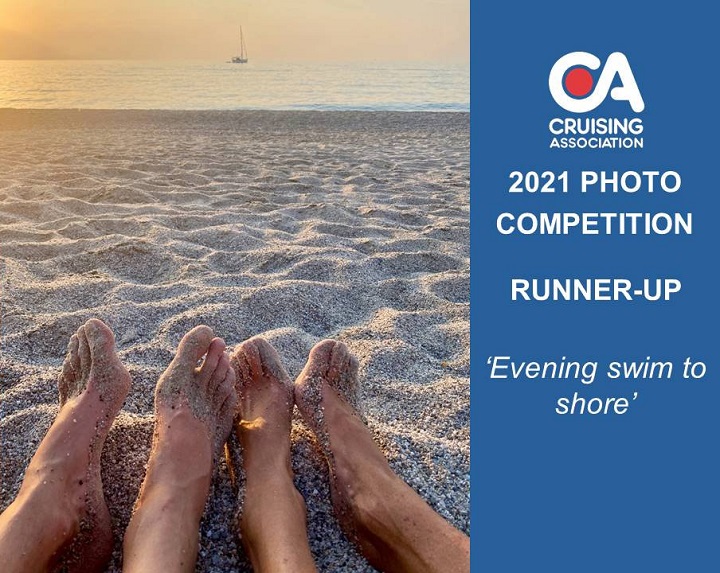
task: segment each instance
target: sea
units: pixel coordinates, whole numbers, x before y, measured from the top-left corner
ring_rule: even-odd
[[[406,63],[275,63],[253,62],[236,64],[220,61],[124,61],[112,60],[70,61],[48,60],[0,60],[0,108],[67,109],[177,109],[216,110],[220,109],[448,111],[455,112],[469,111],[470,93],[470,64]]]

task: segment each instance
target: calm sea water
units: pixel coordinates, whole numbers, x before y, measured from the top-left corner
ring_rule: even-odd
[[[330,110],[469,111],[469,65],[410,64],[279,64],[261,63],[235,64],[219,62],[60,61],[0,61],[0,108],[179,109],[307,109]]]

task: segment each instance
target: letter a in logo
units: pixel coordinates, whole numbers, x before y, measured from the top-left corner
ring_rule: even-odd
[[[561,57],[553,66],[549,75],[549,89],[556,103],[568,111],[575,113],[584,113],[594,110],[606,99],[608,92],[612,98],[618,101],[628,101],[633,111],[637,113],[644,111],[645,105],[626,56],[618,51],[610,54],[595,85],[594,78],[588,70],[597,70],[602,63],[595,55],[585,52],[572,52]],[[616,75],[619,76],[622,85],[610,89]]]

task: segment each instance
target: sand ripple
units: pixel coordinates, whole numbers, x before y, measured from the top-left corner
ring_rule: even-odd
[[[86,318],[99,317],[115,330],[121,357],[134,377],[130,396],[106,444],[104,480],[119,541],[141,480],[150,442],[153,387],[183,333],[200,322],[209,325],[232,346],[253,335],[262,333],[277,347],[292,377],[298,374],[313,343],[328,336],[344,341],[359,358],[368,420],[395,469],[442,515],[469,532],[469,129],[467,114],[260,112],[0,112],[0,233],[2,264],[2,347],[0,393],[0,508],[6,507],[17,491],[25,465],[56,413],[55,379],[69,337]],[[311,545],[322,571],[371,571],[344,539],[331,515],[324,467],[299,419],[293,429],[296,482],[308,501]],[[233,497],[226,466],[221,466],[204,521],[198,571],[247,570],[247,561],[231,536]],[[110,571],[119,570],[118,551]]]

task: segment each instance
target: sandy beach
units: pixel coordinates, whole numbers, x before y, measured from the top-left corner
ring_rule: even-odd
[[[232,347],[260,333],[277,348],[292,379],[300,373],[312,345],[325,338],[341,339],[359,359],[365,417],[395,471],[447,520],[469,534],[469,115],[465,113],[198,111],[0,111],[0,259],[2,266],[0,384],[0,511],[16,496],[27,464],[58,410],[56,381],[70,335],[88,318],[99,317],[114,330],[120,356],[133,378],[130,393],[103,450],[103,480],[117,545],[108,571],[120,571],[122,537],[144,475],[153,429],[153,389],[183,334],[195,325],[207,324]],[[343,536],[332,515],[326,468],[312,437],[296,412],[293,428],[293,463],[296,485],[307,502],[310,545],[320,571],[374,571]],[[237,494],[225,463],[220,463],[203,520],[197,572],[250,571],[248,562],[234,532]]]

